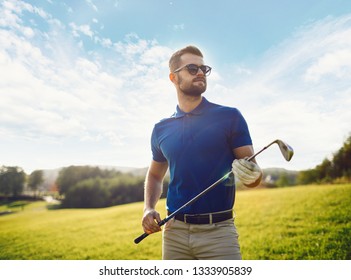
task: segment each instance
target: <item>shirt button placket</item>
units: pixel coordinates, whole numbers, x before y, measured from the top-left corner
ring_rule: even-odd
[[[191,141],[192,138],[191,133],[191,116],[190,114],[186,114],[184,118],[184,141],[187,142]]]

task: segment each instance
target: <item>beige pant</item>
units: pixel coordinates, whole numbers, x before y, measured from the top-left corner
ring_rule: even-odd
[[[213,224],[198,225],[196,224],[189,224],[176,220],[172,219],[164,226],[163,231],[162,258],[165,260],[192,260],[196,259],[203,260],[241,260],[241,255],[238,240],[238,235],[234,223],[234,219],[231,219]]]

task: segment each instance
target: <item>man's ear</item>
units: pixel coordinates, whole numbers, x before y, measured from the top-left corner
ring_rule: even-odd
[[[169,76],[169,78],[173,83],[175,79],[175,74],[174,73],[170,73]]]

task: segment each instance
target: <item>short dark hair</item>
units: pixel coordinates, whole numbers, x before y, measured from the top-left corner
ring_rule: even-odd
[[[182,55],[188,53],[193,54],[199,56],[203,58],[203,54],[202,53],[197,47],[193,46],[190,45],[190,46],[185,47],[175,52],[171,57],[169,61],[169,67],[171,72],[180,67],[180,60]]]

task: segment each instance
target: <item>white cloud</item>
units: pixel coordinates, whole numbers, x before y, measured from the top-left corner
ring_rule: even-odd
[[[151,129],[156,121],[171,114],[177,103],[174,89],[168,79],[168,59],[173,50],[153,40],[144,39],[133,33],[129,34],[122,41],[115,41],[111,38],[101,38],[87,25],[78,25],[73,22],[66,26],[59,20],[42,10],[16,2],[4,1],[0,10],[0,69],[2,76],[0,80],[0,151],[2,163],[12,163],[16,160],[25,168],[46,168],[49,159],[54,167],[71,164],[96,164],[146,166],[150,160],[149,142]],[[258,160],[264,167],[278,165],[293,169],[313,167],[329,154],[339,148],[348,132],[351,115],[350,58],[351,40],[351,15],[336,18],[329,18],[303,27],[293,36],[270,50],[254,67],[234,65],[231,72],[243,79],[234,79],[235,84],[223,73],[214,71],[209,78],[209,87],[206,95],[211,101],[238,107],[249,123],[256,150],[277,138],[281,138],[294,146],[296,154],[291,163],[284,165],[273,149]],[[23,23],[21,14],[24,10],[43,18],[48,26],[45,32]],[[78,48],[81,34],[92,38],[94,42],[105,47],[101,52],[82,53],[84,48]],[[39,154],[39,150],[44,150],[45,154]]]
[[[300,28],[298,32],[279,45],[271,49],[259,63],[257,67],[249,70],[250,74],[234,85],[226,79],[221,80],[222,86],[216,85],[216,94],[210,97],[219,102],[236,106],[241,109],[248,121],[255,144],[256,149],[262,147],[275,138],[283,138],[296,149],[296,155],[290,164],[286,164],[286,168],[293,168],[298,169],[311,168],[320,163],[323,159],[339,149],[351,131],[350,128],[351,112],[350,108],[351,102],[351,15],[346,15],[338,18],[328,18]],[[278,157],[270,154],[258,160],[265,166],[281,165]]]
[[[311,67],[307,69],[305,77],[307,81],[319,82],[323,78],[327,76],[335,76],[335,78],[345,78],[351,79],[351,49],[341,49],[331,52],[327,53],[318,59]],[[351,30],[350,35],[351,37]]]
[[[94,33],[91,29],[89,25],[85,24],[86,25],[76,25],[73,21],[72,23],[71,21],[70,26],[72,29],[72,33],[75,37],[79,37],[80,36],[79,34],[81,33],[91,38],[93,37]]]
[[[98,12],[98,8],[97,7],[93,2],[92,0],[86,0],[86,2],[90,8],[91,7],[95,12]]]
[[[129,33],[131,34],[127,34],[125,38],[125,42],[118,42],[114,44],[115,50],[120,53],[126,58],[133,58],[134,55],[139,55],[146,51],[148,46],[153,43],[143,39],[140,39],[138,35],[134,33]]]
[[[145,52],[144,51],[141,57],[141,63],[144,64],[152,65],[156,65],[156,66],[168,61],[170,54],[170,49],[166,47],[157,45],[149,47]]]
[[[2,163],[12,162],[21,159],[16,165],[27,164],[35,164],[33,150],[35,145],[40,145],[45,154],[36,156],[42,163],[49,154],[54,158],[56,168],[65,164],[71,159],[70,164],[79,163],[128,165],[145,166],[149,161],[149,137],[153,123],[170,112],[165,104],[169,97],[165,92],[169,91],[167,80],[167,64],[169,49],[158,45],[156,41],[149,41],[141,39],[135,34],[128,35],[123,42],[113,42],[107,38],[103,44],[116,46],[112,57],[120,56],[122,59],[110,60],[106,69],[106,56],[87,56],[76,48],[79,42],[74,42],[74,38],[65,33],[65,26],[55,24],[55,19],[50,16],[48,33],[44,33],[33,29],[33,35],[25,38],[9,29],[0,29],[0,69],[2,76],[0,83],[0,129],[1,139],[0,146],[8,148],[1,148]],[[83,33],[88,36],[94,35],[88,26],[81,26],[71,23],[70,27],[77,33]],[[20,19],[20,9],[11,16],[17,31],[24,27]],[[34,167],[22,166],[26,169],[47,167]],[[174,101],[169,106],[174,109]],[[104,162],[114,158],[114,162]],[[39,45],[37,40],[31,40],[41,38]],[[30,145],[25,149],[20,149],[26,145]],[[84,154],[76,154],[81,150]],[[162,70],[166,72],[163,78]],[[71,155],[81,159],[76,160]],[[11,143],[6,142],[11,138]]]
[[[176,31],[180,31],[185,29],[185,24],[176,24],[174,25],[173,26],[173,30]]]
[[[109,48],[113,46],[113,43],[110,38],[101,38],[97,36],[94,37],[94,42],[97,43],[106,48]]]

